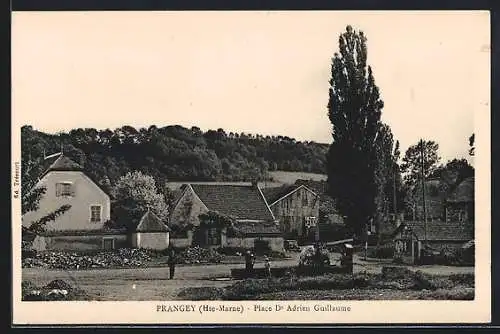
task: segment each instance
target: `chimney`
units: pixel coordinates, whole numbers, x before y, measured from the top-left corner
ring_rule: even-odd
[[[252,182],[252,186],[256,188],[258,187],[258,180],[257,179],[253,179]]]

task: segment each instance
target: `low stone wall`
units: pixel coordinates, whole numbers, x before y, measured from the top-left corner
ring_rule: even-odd
[[[189,238],[170,238],[170,242],[169,240],[170,245],[176,248],[186,248],[191,246],[192,242],[193,241]]]
[[[284,239],[281,237],[264,237],[260,238],[256,237],[249,237],[239,238],[229,237],[226,238],[225,247],[241,248],[250,249],[254,247],[256,239],[260,239],[269,242],[269,245],[272,251],[280,252],[284,252]]]
[[[33,243],[33,249],[38,251],[51,250],[80,251],[95,251],[103,249],[103,238],[114,238],[114,249],[130,247],[129,241],[126,234],[94,234],[92,235],[81,235],[73,236],[69,235],[51,236],[37,236]]]

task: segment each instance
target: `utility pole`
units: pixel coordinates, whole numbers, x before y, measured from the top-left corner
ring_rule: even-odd
[[[424,241],[426,245],[427,243],[427,215],[426,208],[425,187],[425,183],[424,162],[425,155],[424,150],[424,142],[421,138],[420,144],[421,154],[421,168],[422,188],[423,209],[424,221]]]

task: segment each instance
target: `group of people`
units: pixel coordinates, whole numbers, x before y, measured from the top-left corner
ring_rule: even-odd
[[[168,257],[167,263],[169,268],[169,279],[173,279],[175,274],[176,258],[175,251],[173,247],[169,247],[167,251]],[[249,278],[253,275],[253,269],[255,262],[255,255],[251,251],[247,251],[245,255],[245,267]],[[271,264],[269,259],[266,255],[264,258],[264,266],[266,274],[266,277],[271,278]]]
[[[245,266],[247,274],[248,278],[249,277],[253,276],[253,269],[255,262],[255,256],[249,249],[245,254]],[[271,264],[269,258],[266,256],[264,256],[264,265],[266,276],[266,277],[270,278],[271,276]]]

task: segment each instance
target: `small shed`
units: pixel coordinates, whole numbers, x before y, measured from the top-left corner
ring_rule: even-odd
[[[158,250],[162,250],[168,248],[169,244],[169,236],[170,228],[162,222],[160,218],[152,212],[148,210],[141,219],[135,231],[132,235],[132,247]]]
[[[474,239],[474,227],[469,224],[457,222],[427,222],[427,227],[422,221],[405,221],[394,231],[393,238],[395,245],[395,253],[402,257],[403,262],[414,263],[419,261],[421,251],[426,244],[428,248],[438,252],[447,249],[456,249],[460,248],[466,243]]]

